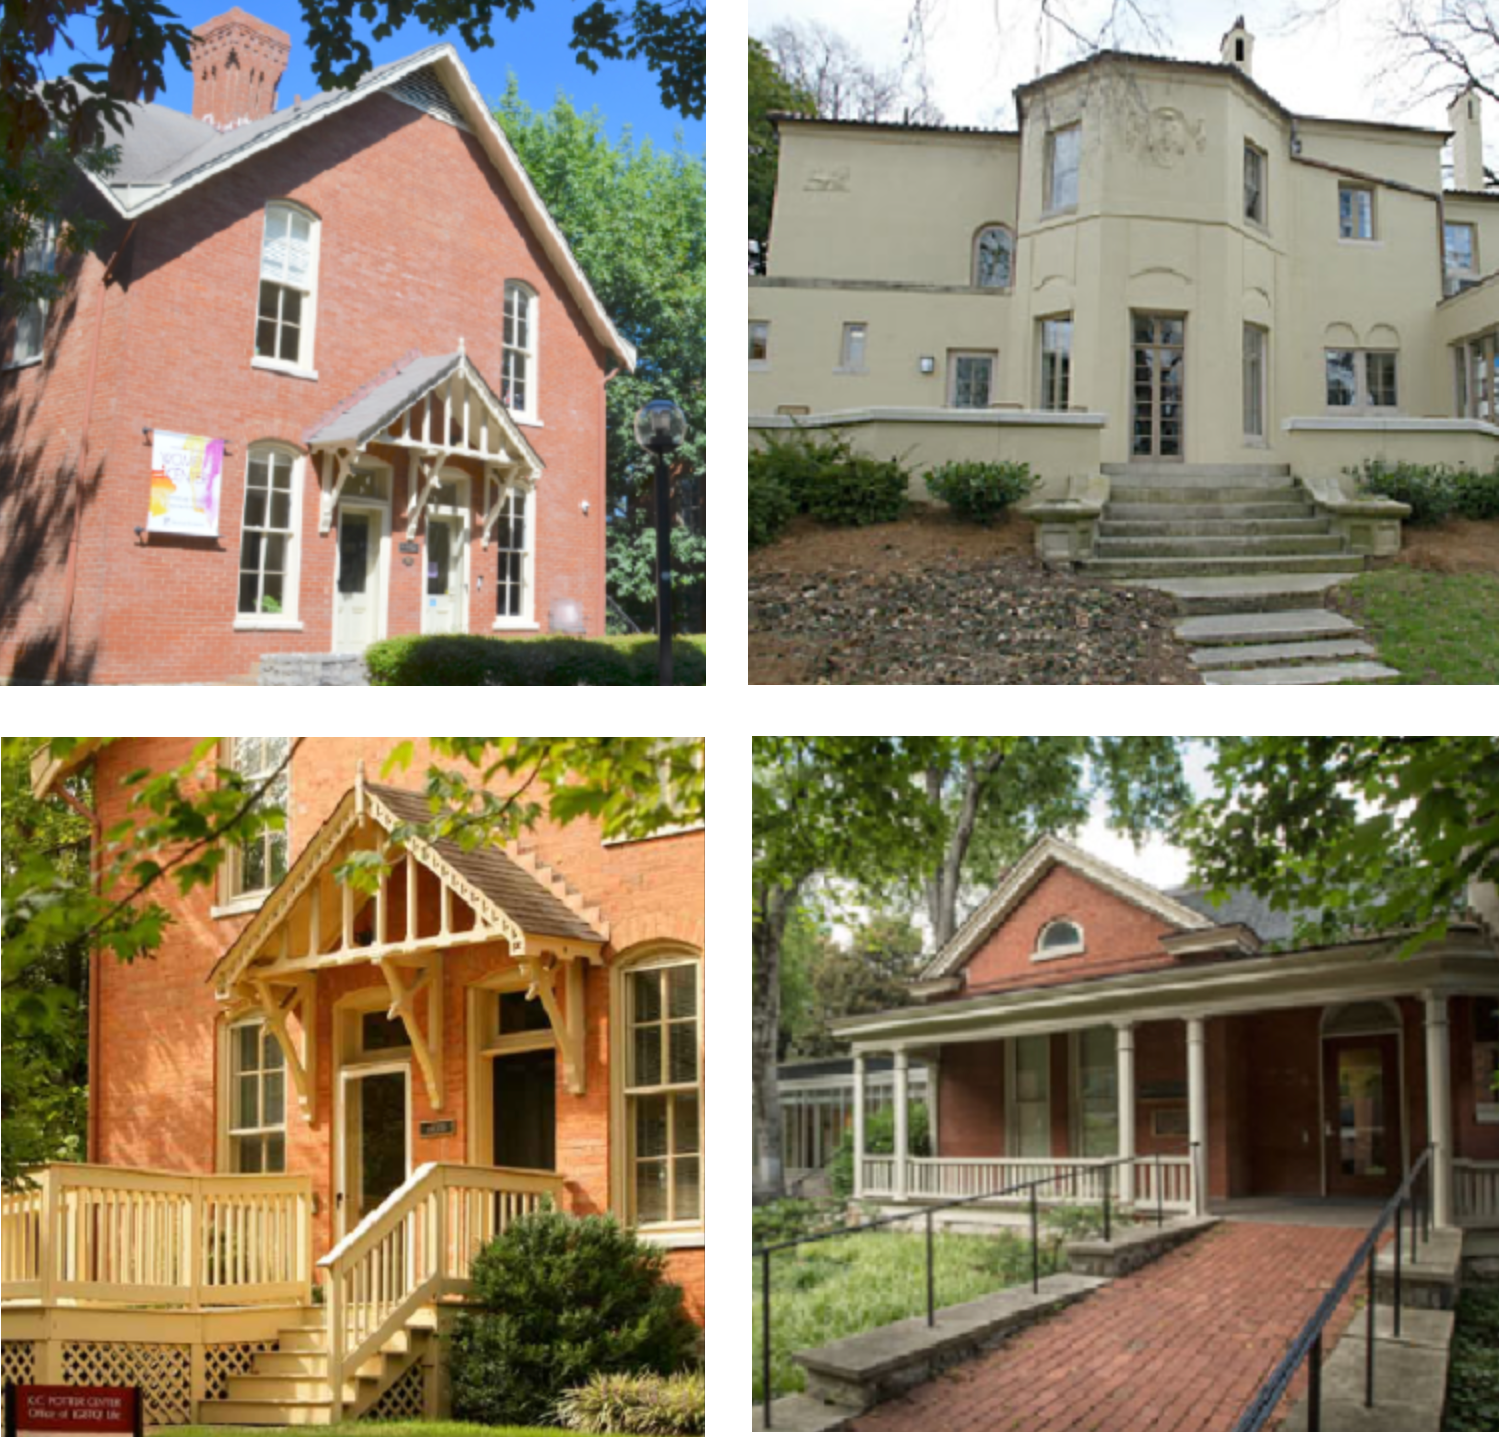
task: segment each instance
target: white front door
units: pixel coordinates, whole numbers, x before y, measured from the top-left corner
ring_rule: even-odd
[[[380,593],[381,514],[374,510],[341,506],[339,521],[338,558],[335,604],[334,649],[338,652],[361,652],[378,638]]]
[[[463,633],[466,629],[465,604],[466,574],[466,522],[460,514],[433,513],[429,510],[426,522],[426,571],[424,592],[423,633]]]

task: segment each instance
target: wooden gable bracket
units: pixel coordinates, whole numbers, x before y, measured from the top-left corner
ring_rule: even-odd
[[[319,533],[325,534],[329,532],[337,503],[353,464],[358,456],[358,451],[346,447],[322,452]],[[329,473],[329,460],[333,461],[334,473],[331,479]]]
[[[569,1093],[580,1096],[586,1093],[586,1067],[583,969],[576,960],[568,962],[566,968],[567,1010],[564,1015],[558,1004],[555,986],[556,968],[543,967],[537,957],[528,957],[522,965],[530,980],[526,995],[528,999],[540,999],[546,1012],[563,1061],[564,1075]]]
[[[439,482],[442,468],[452,451],[448,448],[425,452],[413,450],[411,454],[411,482],[408,487],[408,492],[416,492],[418,496],[411,508],[407,523],[406,536],[408,540],[415,538],[419,521],[433,491]],[[416,481],[420,477],[421,487],[417,490]]]
[[[413,1053],[422,1072],[433,1108],[440,1111],[443,1107],[442,1060],[442,954],[433,954],[426,962],[420,977],[408,986],[402,977],[394,959],[385,956],[376,960],[393,999],[387,1015],[401,1018],[412,1044]],[[425,1032],[416,1012],[415,1000],[424,987],[427,991],[427,1022]]]
[[[280,1044],[302,1113],[310,1126],[316,1126],[316,1094],[310,1075],[315,1062],[315,1046],[314,986],[311,978],[273,982],[252,974],[247,982],[253,1001]],[[300,1051],[290,1035],[286,1022],[287,1014],[299,1007],[304,1043]],[[279,997],[273,990],[278,987],[283,990]],[[246,990],[241,986],[240,992],[243,997]]]

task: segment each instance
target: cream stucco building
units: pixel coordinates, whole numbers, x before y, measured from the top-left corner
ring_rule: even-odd
[[[1252,79],[1253,39],[1239,21],[1224,38],[1220,62],[1204,63],[1107,52],[1019,87],[1017,132],[781,119],[779,179],[766,274],[749,281],[750,428],[838,425],[871,452],[907,454],[915,468],[946,458],[1024,458],[1045,477],[1044,499],[1078,496],[1123,465],[1282,465],[1334,507],[1349,496],[1343,468],[1378,455],[1490,467],[1499,457],[1494,394],[1499,313],[1499,192],[1484,192],[1478,97],[1459,94],[1449,112],[1450,131],[1293,114]],[[1443,151],[1450,138],[1454,176],[1443,188]],[[1379,547],[1378,537],[1349,531],[1354,548]]]

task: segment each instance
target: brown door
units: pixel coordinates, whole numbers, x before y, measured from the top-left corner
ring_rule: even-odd
[[[1327,1039],[1323,1045],[1328,1195],[1359,1196],[1385,1196],[1395,1190],[1403,1168],[1399,1105],[1398,1050],[1395,1035]]]
[[[1158,459],[1181,460],[1183,454],[1184,387],[1184,317],[1134,313],[1132,317],[1133,414],[1131,457],[1143,460]]]

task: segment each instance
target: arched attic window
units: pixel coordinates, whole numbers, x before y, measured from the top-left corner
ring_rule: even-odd
[[[1014,242],[1012,232],[1005,226],[998,223],[982,226],[975,234],[973,245],[972,283],[975,287],[1007,289],[1011,287],[1013,274]]]
[[[1034,961],[1078,954],[1084,951],[1084,934],[1080,925],[1069,918],[1056,918],[1044,925],[1037,936],[1036,949],[1032,956]]]

